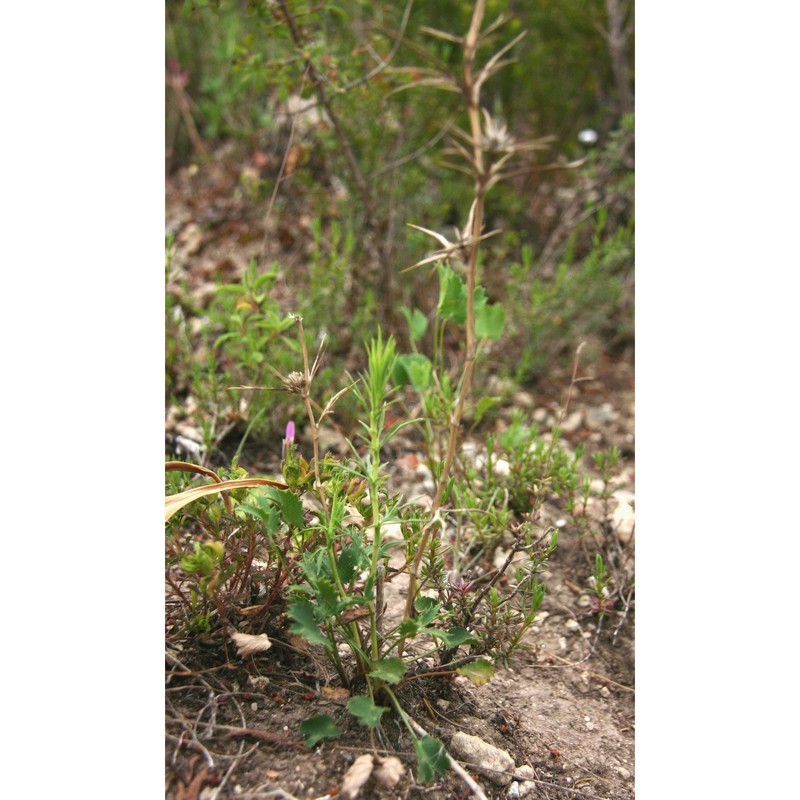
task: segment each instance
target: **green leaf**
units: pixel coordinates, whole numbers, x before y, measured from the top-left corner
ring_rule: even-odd
[[[325,738],[336,738],[342,733],[340,729],[328,715],[321,715],[306,720],[300,724],[299,729],[304,738],[305,743],[308,748],[312,748],[321,740]]]
[[[410,383],[416,391],[420,392],[425,390],[431,385],[432,365],[429,359],[421,354],[403,354],[397,357],[392,377],[393,383],[399,387]]]
[[[278,511],[269,499],[261,493],[253,498],[256,505],[240,504],[235,508],[237,512],[244,512],[258,519],[263,525],[268,536],[274,536],[280,525],[280,516]]]
[[[467,292],[466,285],[458,275],[451,269],[443,265],[439,265],[440,291],[440,297],[438,307],[438,313],[442,318],[451,320],[460,324],[466,320],[466,310]]]
[[[388,709],[385,707],[376,706],[370,697],[366,696],[357,696],[350,699],[347,704],[348,710],[358,719],[360,723],[369,727],[374,727],[379,724],[382,716]]]
[[[291,632],[301,636],[310,642],[316,644],[321,644],[327,648],[331,648],[331,642],[322,632],[316,623],[314,608],[311,602],[303,600],[293,603],[290,607],[288,613],[297,623],[291,626]]]
[[[478,686],[484,685],[489,682],[495,672],[494,664],[484,659],[480,659],[472,663],[460,667],[455,671],[460,675],[466,677]]]
[[[501,338],[505,322],[505,309],[501,304],[497,303],[491,305],[485,304],[475,309],[475,323],[476,335],[480,338],[487,338],[495,341]]]
[[[269,487],[268,492],[280,508],[281,514],[286,523],[294,527],[301,528],[305,526],[305,520],[300,498],[290,490],[280,490]]]
[[[499,404],[500,399],[496,397],[484,396],[478,402],[474,414],[475,422],[476,426],[482,420],[484,416],[490,409]]]
[[[352,542],[342,547],[337,566],[340,578],[343,584],[347,584],[360,572],[361,568],[366,567],[369,563],[369,559],[361,540],[361,536],[354,536]]]
[[[446,774],[450,765],[449,758],[441,741],[433,737],[427,735],[421,739],[415,740],[414,744],[418,763],[418,779],[420,783],[426,783],[433,779],[435,774],[442,775]]]
[[[417,622],[420,627],[425,627],[431,623],[438,615],[440,611],[440,604],[433,598],[419,596],[415,602],[415,608],[418,614]]]
[[[428,321],[424,314],[418,309],[411,310],[406,307],[402,307],[401,311],[406,318],[409,328],[410,335],[413,341],[418,341],[422,339],[426,332],[428,324]]]
[[[405,664],[400,658],[394,657],[382,659],[377,662],[369,674],[373,677],[378,678],[390,684],[396,684],[401,680],[405,672]]]
[[[400,623],[398,630],[399,637],[406,638],[413,638],[418,634],[420,627],[417,621],[407,618]]]
[[[445,631],[438,629],[425,628],[424,632],[442,640],[446,647],[451,648],[467,643],[473,644],[477,643],[468,630],[462,627],[456,627],[449,631]]]
[[[323,617],[328,617],[333,616],[341,612],[346,606],[339,596],[337,589],[333,582],[325,578],[318,578],[313,583],[313,587],[317,594],[318,604],[318,608]]]
[[[409,380],[412,386],[416,391],[421,392],[427,390],[431,384],[432,368],[431,362],[424,355],[418,354],[416,355],[408,356],[408,361],[405,365]]]

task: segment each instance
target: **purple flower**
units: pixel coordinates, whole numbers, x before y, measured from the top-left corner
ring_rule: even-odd
[[[285,440],[290,443],[293,443],[295,439],[295,423],[291,420],[286,424],[285,436]]]

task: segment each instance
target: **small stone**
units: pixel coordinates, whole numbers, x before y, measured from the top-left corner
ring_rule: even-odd
[[[506,459],[498,458],[493,464],[493,471],[496,477],[502,477],[506,476],[510,474],[511,468],[509,463]]]
[[[581,608],[587,608],[591,606],[591,599],[588,594],[584,594],[579,597],[577,601],[577,605]]]
[[[349,448],[346,437],[335,429],[322,427],[319,430],[319,446],[322,454],[329,450],[340,455],[348,452]]]
[[[398,522],[388,522],[381,525],[382,538],[386,540],[395,541],[403,541],[402,525]]]
[[[506,796],[509,800],[519,800],[520,796],[520,786],[518,781],[512,781],[507,791]]]
[[[583,424],[584,418],[583,411],[578,410],[568,415],[561,425],[562,431],[567,434],[573,433],[580,429]]]
[[[533,769],[530,765],[526,764],[516,769],[515,773],[518,778],[522,778],[526,780],[533,780],[535,777],[535,773]]]
[[[511,782],[511,776],[515,768],[515,762],[509,753],[488,743],[477,737],[459,731],[453,735],[450,745],[452,753],[467,762],[469,766],[488,778],[497,785],[504,786]]]
[[[611,697],[611,693],[610,689],[606,686],[602,686],[600,690],[600,695],[605,698],[609,698]]]
[[[619,413],[615,411],[610,403],[606,402],[599,407],[591,408],[586,411],[586,425],[588,428],[597,429],[604,427],[619,417]]]
[[[615,767],[615,771],[624,779],[629,780],[632,776],[630,771],[624,767],[620,766]]]
[[[250,705],[251,710],[253,711],[257,711],[258,709],[258,703],[256,702],[252,702]]]
[[[417,467],[415,473],[417,478],[422,480],[426,480],[432,478],[432,473],[430,469],[424,464],[420,463]]]
[[[569,631],[574,632],[578,632],[580,629],[580,625],[576,620],[572,618],[566,621],[565,626]]]
[[[616,492],[614,496],[617,502],[617,506],[612,513],[612,523],[616,530],[620,541],[623,545],[628,543],[632,537],[635,525],[635,514],[633,505],[635,498],[634,494],[630,491],[621,489]]]
[[[523,778],[519,787],[519,796],[521,799],[531,796],[536,789],[535,777],[535,773],[532,767],[526,764],[518,768],[515,772],[516,778]]]
[[[504,565],[506,560],[508,556],[511,551],[498,547],[495,551],[493,561],[493,566],[498,570]]]
[[[466,459],[474,459],[477,454],[477,443],[471,440],[463,442],[462,449],[462,453]]]
[[[514,403],[516,407],[527,408],[533,408],[535,401],[534,396],[528,392],[521,390],[515,393],[513,397]]]
[[[547,420],[548,414],[547,409],[539,407],[535,410],[532,415],[534,422],[541,425],[543,423]]]

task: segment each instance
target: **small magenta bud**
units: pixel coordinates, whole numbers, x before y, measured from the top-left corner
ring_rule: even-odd
[[[291,420],[286,424],[285,436],[285,440],[290,443],[294,442],[295,438],[295,423]]]

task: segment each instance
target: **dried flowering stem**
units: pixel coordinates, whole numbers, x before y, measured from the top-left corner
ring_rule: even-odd
[[[320,474],[319,461],[319,424],[324,413],[320,415],[320,420],[316,418],[310,394],[313,379],[319,367],[322,353],[324,349],[324,339],[321,344],[314,361],[313,366],[309,367],[309,359],[302,317],[297,314],[294,318],[297,325],[303,358],[303,373],[296,372],[290,373],[284,381],[287,388],[301,395],[311,427],[313,452],[313,462],[315,477],[315,487],[318,493],[318,498],[322,504],[327,517],[328,509]]]
[[[487,192],[500,181],[510,177],[506,165],[514,155],[544,148],[552,136],[526,142],[515,142],[503,121],[494,119],[480,104],[481,89],[486,80],[512,61],[504,56],[525,34],[520,34],[498,50],[479,69],[476,64],[479,45],[506,20],[502,16],[481,32],[486,5],[485,0],[476,1],[468,32],[464,37],[456,37],[451,34],[426,28],[425,32],[438,38],[459,43],[463,48],[462,74],[459,78],[441,67],[439,77],[429,77],[418,83],[460,93],[465,101],[469,122],[469,132],[451,128],[456,137],[447,153],[461,157],[465,163],[446,165],[470,175],[474,181],[474,199],[465,228],[457,233],[455,242],[451,242],[442,235],[419,226],[412,226],[434,237],[441,246],[440,250],[413,266],[449,259],[460,261],[466,269],[465,357],[456,403],[450,417],[447,449],[432,504],[431,521],[424,529],[409,573],[409,587],[405,611],[407,617],[413,616],[421,562],[436,528],[442,524],[440,512],[444,490],[454,461],[464,408],[472,383],[478,344],[476,333],[475,300],[480,242],[495,232],[483,234],[485,200]],[[398,649],[402,655],[404,643],[401,639]]]
[[[479,98],[480,94],[480,79],[486,68],[475,78],[474,67],[481,25],[485,11],[485,0],[477,0],[469,29],[464,40],[464,52],[462,92],[467,100],[473,147],[471,164],[475,182],[475,199],[470,214],[471,230],[464,230],[464,243],[468,245],[466,331],[466,346],[465,361],[456,406],[451,415],[447,451],[431,508],[431,520],[437,519],[442,503],[442,496],[453,462],[466,399],[472,383],[477,346],[475,323],[474,297],[477,278],[478,255],[483,225],[485,196],[489,177],[484,169],[484,158],[481,134]],[[421,561],[434,530],[434,524],[425,528],[410,571],[408,591],[405,612],[406,618],[413,615]],[[398,651],[402,654],[404,641],[400,641]]]

